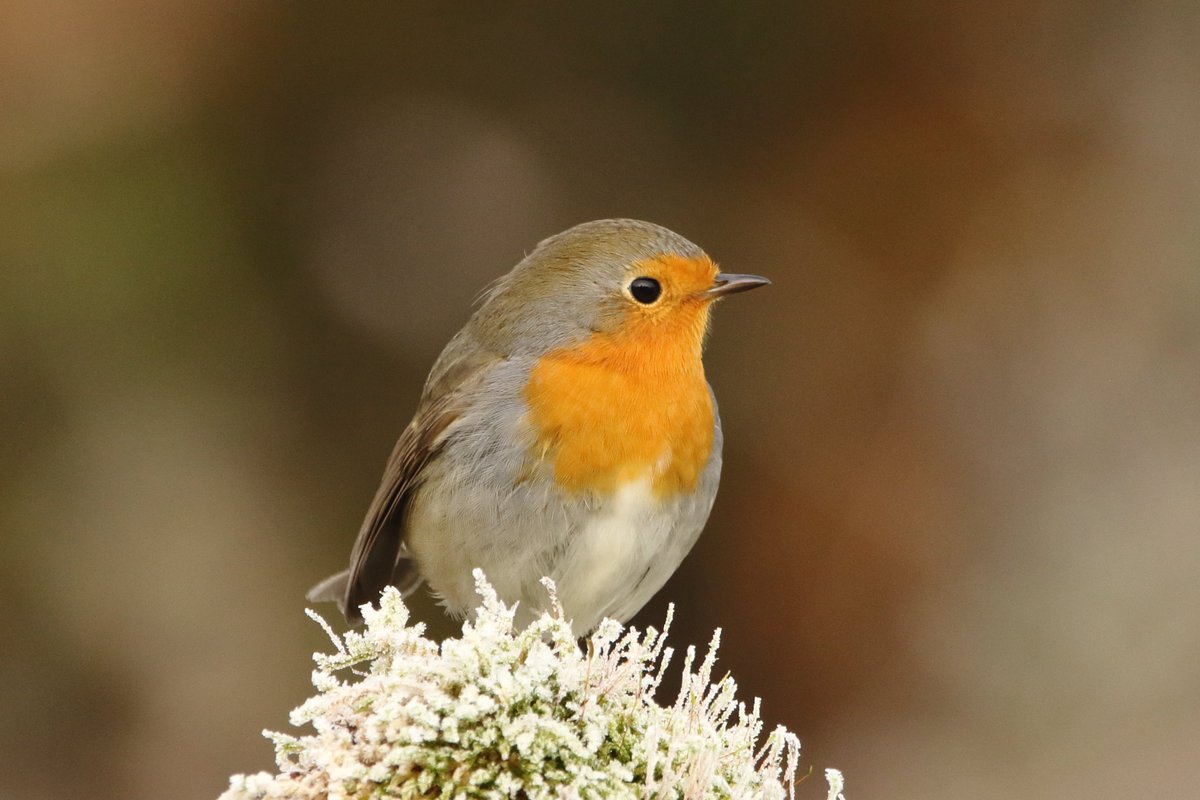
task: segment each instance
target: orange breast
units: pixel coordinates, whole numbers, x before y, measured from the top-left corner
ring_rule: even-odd
[[[714,412],[701,361],[701,348],[708,315],[707,305],[698,303],[673,314],[671,320],[627,325],[617,334],[595,334],[582,345],[549,353],[534,367],[525,394],[537,438],[535,459],[551,461],[556,482],[570,492],[593,491],[607,495],[628,481],[650,477],[654,491],[660,497],[694,489],[712,450]]]

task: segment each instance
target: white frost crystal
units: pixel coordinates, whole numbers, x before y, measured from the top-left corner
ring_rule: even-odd
[[[327,630],[337,652],[316,655],[313,683],[319,692],[291,713],[292,725],[311,723],[314,733],[300,737],[266,731],[274,742],[279,774],[235,775],[220,800],[304,799],[361,800],[380,798],[785,798],[793,795],[799,752],[797,737],[779,726],[758,744],[762,726],[757,699],[750,710],[735,699],[736,683],[728,676],[712,681],[719,631],[698,666],[691,647],[685,656],[682,688],[673,705],[661,706],[652,699],[673,652],[665,646],[666,629],[642,634],[609,620],[601,624],[582,651],[558,608],[522,630],[514,630],[512,609],[502,604],[479,570],[475,576],[482,603],[460,637],[438,645],[425,637],[422,623],[411,624],[399,592],[387,588],[378,608],[364,608],[365,630],[338,637],[316,614],[309,612]],[[336,674],[359,666],[345,682]]]

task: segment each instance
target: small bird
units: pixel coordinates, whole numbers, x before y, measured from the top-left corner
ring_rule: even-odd
[[[349,568],[312,588],[310,601],[336,601],[350,622],[360,621],[359,605],[376,601],[384,586],[394,585],[406,596],[426,581],[451,615],[466,615],[477,603],[472,569],[481,567],[502,600],[518,604],[518,622],[530,620],[548,604],[542,576],[555,580],[559,601],[577,636],[586,634],[607,617],[626,622],[663,586],[696,541],[713,506],[721,469],[722,431],[714,397],[701,358],[714,300],[770,283],[763,277],[723,273],[702,249],[670,230],[641,220],[613,219],[583,223],[545,240],[483,294],[480,307],[444,349],[428,377],[415,416],[396,443],[351,553]]]

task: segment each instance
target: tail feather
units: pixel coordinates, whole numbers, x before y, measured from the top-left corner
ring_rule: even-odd
[[[311,588],[306,595],[306,599],[311,603],[328,602],[335,602],[344,613],[344,604],[349,571],[345,570],[323,580]]]
[[[312,603],[331,602],[336,603],[339,609],[350,623],[362,621],[357,608],[347,609],[346,602],[348,591],[349,570],[344,570],[319,582],[307,592],[306,599]],[[396,566],[390,584],[396,587],[406,599],[423,583],[423,579],[412,561],[403,557]]]

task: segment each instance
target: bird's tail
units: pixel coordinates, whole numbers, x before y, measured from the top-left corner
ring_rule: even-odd
[[[344,570],[321,581],[310,589],[306,595],[306,599],[311,603],[328,602],[335,602],[344,613],[344,605],[349,574],[349,570]]]
[[[334,602],[349,622],[362,621],[357,608],[347,610],[346,604],[349,575],[349,570],[344,570],[319,582],[307,592],[306,598],[310,603]],[[423,580],[413,562],[407,558],[402,558],[398,564],[391,583],[400,591],[403,597],[407,598],[422,584]]]

